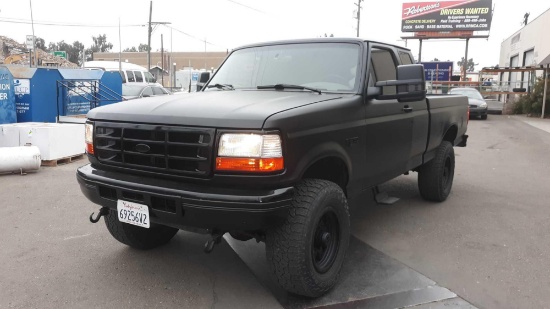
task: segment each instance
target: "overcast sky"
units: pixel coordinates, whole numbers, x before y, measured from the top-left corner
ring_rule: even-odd
[[[155,51],[160,49],[161,34],[164,34],[164,47],[176,51],[205,51],[205,38],[207,51],[224,51],[247,43],[292,38],[310,38],[333,34],[337,37],[356,37],[355,0],[164,0],[153,0],[153,22],[170,22],[174,30],[159,25],[153,33],[152,47]],[[71,0],[32,0],[35,35],[44,38],[46,43],[64,41],[71,44],[78,40],[88,47],[92,44],[92,36],[106,33],[108,41],[114,45],[114,52],[119,50],[119,33],[118,24],[120,18],[122,49],[147,42],[147,24],[150,0],[95,0],[91,1]],[[530,21],[550,8],[547,0],[492,0],[495,8],[489,39],[471,39],[469,57],[481,66],[492,66],[498,63],[501,42],[520,29],[524,14],[530,12]],[[406,46],[401,36],[410,35],[401,33],[401,15],[402,3],[415,1],[389,0],[365,0],[362,5],[360,37]],[[30,5],[28,0],[0,0],[0,34],[22,42],[27,34],[32,34]],[[459,61],[464,55],[465,41],[429,40],[424,42],[422,60],[427,61],[436,57],[440,60]],[[419,45],[417,41],[408,40],[408,46],[417,58]]]

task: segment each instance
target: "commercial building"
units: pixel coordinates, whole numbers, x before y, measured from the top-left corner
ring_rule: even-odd
[[[546,33],[550,28],[550,8],[530,22],[501,43],[499,67],[540,67],[544,59],[550,55],[550,41]],[[542,76],[543,70],[539,70],[534,74],[531,72],[522,72],[502,73],[501,80],[510,82],[510,89],[517,88],[523,88],[528,89],[530,84],[535,80],[535,76]]]

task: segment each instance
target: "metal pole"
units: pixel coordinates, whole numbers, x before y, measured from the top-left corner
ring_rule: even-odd
[[[121,60],[122,54],[121,37],[121,33],[120,20],[120,16],[119,19],[119,72],[122,73]]]
[[[468,54],[469,42],[469,38],[467,38],[466,39],[465,57],[465,59],[464,57],[463,68],[463,81],[466,81],[466,76],[468,60]]]
[[[163,34],[161,34],[161,82],[164,87],[164,56],[163,39]]]
[[[147,61],[147,65],[148,65],[147,69],[148,73],[150,71],[151,63],[151,57],[150,53],[151,49],[151,38],[152,30],[151,26],[152,12],[152,1],[150,1],[150,10],[148,28],[148,42]]]
[[[171,59],[173,51],[173,30],[174,29],[170,28],[170,51],[169,62],[170,64],[172,60]],[[170,78],[170,85],[172,82],[172,78]],[[175,87],[175,85],[171,85],[171,87]],[[170,70],[171,74],[172,72],[172,70]],[[174,76],[175,74],[175,72],[173,72]]]
[[[541,118],[544,119],[545,115],[546,102],[547,96],[548,77],[548,69],[550,68],[550,64],[547,64],[547,68],[544,71],[544,88],[543,101],[542,110],[542,114]]]
[[[357,8],[357,37],[361,36],[360,35],[360,20],[361,2],[364,0],[358,0],[357,4],[356,2]]]
[[[173,80],[173,87],[176,87],[176,64],[174,61],[173,66],[173,73],[174,71]]]
[[[35,67],[38,67],[37,56],[36,46],[35,37],[34,27],[33,16],[32,4],[32,0],[29,0],[30,5],[31,17],[32,31],[33,39],[33,43],[34,59]],[[32,65],[31,66],[32,68]]]
[[[422,46],[423,40],[421,39],[419,39],[419,52],[418,63],[420,63],[422,58]]]

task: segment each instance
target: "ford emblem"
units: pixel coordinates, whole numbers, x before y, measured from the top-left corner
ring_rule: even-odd
[[[138,152],[142,153],[146,153],[150,151],[151,149],[149,145],[145,144],[138,144],[135,146],[135,150]]]

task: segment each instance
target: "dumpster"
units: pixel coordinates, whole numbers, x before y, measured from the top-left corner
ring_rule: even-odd
[[[97,70],[71,69],[59,69],[59,71],[61,78],[58,83],[58,89],[59,97],[58,104],[59,116],[66,116],[85,115],[91,108],[99,106],[99,98],[95,95],[99,90],[99,82],[104,72]]]
[[[15,102],[17,114],[17,122],[56,122],[57,111],[56,104],[56,81],[61,78],[57,69],[37,68],[31,68],[19,66],[6,66],[13,76],[14,82],[14,86]]]
[[[5,124],[16,123],[17,119],[15,103],[15,98],[13,84],[13,77],[10,71],[5,67],[0,67],[0,124]]]
[[[122,78],[119,72],[109,71],[104,71],[102,77],[100,81],[100,100],[99,105],[102,106],[110,104],[119,102],[123,100],[122,95]]]
[[[61,79],[57,81],[57,98],[58,122],[85,123],[85,116],[90,109],[103,105],[122,101],[122,80],[119,72],[107,72],[100,70],[72,69],[58,69]]]

